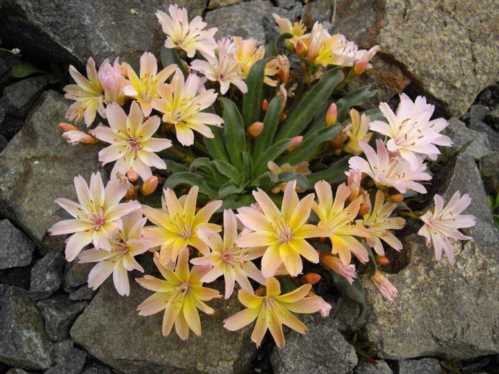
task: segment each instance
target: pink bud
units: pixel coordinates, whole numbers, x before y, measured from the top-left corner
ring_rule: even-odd
[[[247,130],[249,135],[254,138],[258,137],[262,132],[264,128],[264,126],[263,122],[257,121],[250,125]]]
[[[368,65],[369,65],[368,60],[361,60],[357,62],[356,62],[353,68],[353,71],[355,75],[361,75],[367,69]]]
[[[134,183],[138,180],[139,176],[138,173],[131,169],[127,171],[127,176],[130,182]]]
[[[158,186],[159,180],[157,176],[152,176],[144,182],[142,186],[141,191],[144,196],[147,196],[155,192]]]
[[[303,136],[296,136],[292,138],[291,138],[290,142],[288,146],[288,151],[290,152],[297,148],[302,142],[303,140]]]
[[[72,131],[79,131],[79,128],[71,124],[63,122],[62,122],[58,124],[58,126],[63,132]]]
[[[70,131],[65,131],[62,135],[65,140],[69,143],[74,145],[79,143],[82,144],[93,144],[97,143],[97,140],[92,136],[91,135],[79,130],[68,130]]]
[[[335,102],[331,103],[326,113],[325,121],[326,123],[326,127],[330,127],[337,123],[337,118],[338,113],[337,109],[337,106]]]

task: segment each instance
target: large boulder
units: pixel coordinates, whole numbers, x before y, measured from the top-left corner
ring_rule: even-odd
[[[411,236],[405,241],[412,258],[408,266],[399,273],[387,276],[399,291],[399,298],[392,304],[384,300],[371,284],[367,286],[367,299],[372,309],[366,329],[368,339],[383,358],[403,359],[424,356],[439,356],[454,359],[466,359],[490,354],[499,353],[499,287],[499,270],[498,231],[494,226],[479,173],[472,157],[462,155],[457,158],[448,183],[443,193],[446,200],[457,190],[469,193],[473,201],[467,212],[477,216],[477,225],[468,231],[474,240],[464,243],[459,243],[455,245],[456,261],[455,265],[450,265],[445,259],[440,262],[435,261],[433,251],[427,248],[422,238],[415,235]]]
[[[499,73],[497,40],[499,36],[497,17],[499,10],[499,3],[494,0],[482,0],[478,7],[475,2],[452,0],[441,2],[430,0],[386,0],[384,9],[382,26],[379,32],[378,40],[383,52],[404,66],[415,81],[430,94],[444,103],[452,114],[460,115],[467,111],[477,95],[489,85],[495,82]]]
[[[271,359],[274,373],[279,374],[291,373],[296,374],[305,374],[309,373],[324,374],[330,373],[343,374],[349,374],[358,363],[358,359],[354,347],[348,343],[338,329],[338,323],[333,317],[325,318],[318,316],[307,316],[303,319],[309,329],[306,335],[301,335],[292,331],[288,336],[285,347],[281,349],[275,348],[272,354]]]
[[[254,38],[261,42],[265,42],[266,36],[264,26],[264,18],[270,16],[273,11],[275,11],[271,2],[266,0],[254,0],[224,7],[207,12],[205,20],[210,26],[214,26],[218,28],[217,37],[230,36],[240,36],[244,38]]]
[[[43,94],[39,104],[30,114],[23,129],[12,139],[0,156],[0,213],[18,224],[37,242],[41,243],[48,228],[66,215],[53,201],[58,197],[76,198],[72,179],[79,173],[88,179],[92,171],[97,171],[99,166],[97,158],[98,146],[69,145],[62,138],[56,124],[63,119],[68,103],[61,95],[51,90]]]
[[[34,303],[29,297],[24,290],[14,287],[0,285],[0,363],[21,368],[38,370],[49,368],[53,362],[52,353],[52,344],[45,333],[44,328],[43,319]]]
[[[30,264],[32,260],[32,254],[34,249],[34,245],[30,239],[28,238],[8,220],[5,219],[0,221],[0,236],[2,239],[0,242],[0,270],[9,268],[26,266]]]
[[[137,374],[141,373],[160,374],[167,372],[201,374],[237,374],[247,372],[255,350],[246,330],[242,332],[230,332],[224,329],[222,321],[242,308],[234,298],[228,302],[221,300],[210,303],[218,311],[212,316],[201,315],[203,331],[201,337],[191,336],[188,341],[182,341],[173,333],[167,337],[161,336],[162,313],[151,317],[142,317],[137,314],[136,306],[152,293],[131,282],[131,297],[119,297],[109,280],[99,291],[85,311],[76,321],[71,330],[71,335],[74,341],[85,348],[89,353],[108,365],[127,374]]]
[[[336,12],[331,12],[331,4],[322,0],[314,0],[307,4],[308,15],[332,21],[333,31],[343,33],[366,49],[378,43],[382,51],[374,61],[374,68],[369,74],[387,93],[403,90],[411,80],[418,88],[440,101],[452,115],[459,116],[466,112],[480,92],[495,81],[499,75],[499,49],[497,43],[499,32],[497,17],[499,10],[499,3],[494,0],[482,0],[478,7],[476,2],[461,0],[436,1],[432,0],[336,0]]]
[[[6,0],[0,3],[0,12],[2,16],[0,27],[0,34],[5,41],[22,49],[24,53],[51,61],[84,63],[91,55],[101,62],[105,58],[121,57],[134,63],[145,50],[158,53],[164,37],[155,15],[156,11],[174,3],[188,7],[191,15],[201,15],[205,5],[203,0],[180,1],[150,0],[60,0],[48,1]]]

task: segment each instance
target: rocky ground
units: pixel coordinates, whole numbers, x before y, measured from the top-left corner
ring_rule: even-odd
[[[89,266],[64,263],[62,242],[46,237],[46,229],[64,214],[52,202],[57,197],[72,197],[72,178],[77,172],[87,176],[98,167],[95,147],[66,145],[54,125],[62,120],[67,104],[60,93],[66,78],[63,72],[69,62],[82,67],[88,55],[99,59],[118,56],[135,61],[144,50],[158,53],[162,37],[153,12],[166,5],[164,0],[56,0],[52,1],[0,0],[0,48],[19,48],[22,54],[0,53],[0,239],[0,372],[65,374],[148,373],[339,373],[374,374],[499,373],[499,233],[486,200],[499,189],[499,99],[498,70],[499,4],[493,0],[482,0],[479,5],[463,0],[434,1],[430,0],[315,0],[304,4],[295,1],[183,0],[176,2],[189,8],[191,14],[201,14],[222,33],[256,37],[263,41],[274,33],[269,15],[274,12],[290,17],[300,16],[310,24],[317,18],[366,47],[379,43],[383,50],[366,79],[380,88],[379,99],[388,100],[401,90],[428,95],[452,124],[447,131],[456,144],[435,167],[435,190],[448,196],[458,189],[472,195],[471,212],[478,217],[478,224],[469,234],[475,239],[458,248],[456,266],[435,262],[421,240],[408,231],[405,236],[406,260],[389,278],[401,292],[396,304],[387,304],[373,288],[366,283],[367,311],[345,298],[334,299],[334,315],[327,319],[308,317],[309,333],[305,337],[290,332],[285,349],[276,350],[269,341],[258,351],[249,343],[248,330],[233,334],[222,329],[221,320],[234,311],[235,300],[222,307],[214,318],[204,320],[204,337],[182,342],[173,337],[161,338],[156,318],[139,318],[134,308],[145,296],[143,290],[133,286],[130,298],[118,298],[108,281],[96,294],[85,286]],[[39,72],[31,76],[26,62],[35,63]]]

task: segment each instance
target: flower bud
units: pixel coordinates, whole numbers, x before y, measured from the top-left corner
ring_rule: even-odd
[[[368,60],[361,60],[357,62],[356,62],[353,68],[353,71],[354,75],[360,75],[365,72],[369,64]]]
[[[92,136],[91,135],[79,130],[68,130],[70,131],[65,131],[62,135],[65,140],[69,143],[74,145],[79,143],[80,144],[93,144],[97,143],[97,139]]]
[[[388,257],[384,256],[377,255],[376,258],[376,263],[381,266],[385,266],[391,263]]]
[[[142,184],[141,191],[144,196],[147,196],[155,192],[158,186],[159,180],[157,176],[152,176],[149,178]]]
[[[388,199],[391,201],[395,203],[401,203],[404,199],[404,195],[399,193],[400,194],[397,194],[389,195]]]
[[[337,111],[337,106],[335,102],[331,103],[326,113],[326,115],[325,119],[326,127],[330,127],[337,123],[337,116],[338,112]]]
[[[254,138],[258,137],[262,132],[264,128],[264,123],[259,121],[256,121],[249,126],[247,131],[250,136]]]
[[[295,52],[298,56],[303,57],[307,54],[307,48],[303,42],[298,40],[295,46]]]
[[[139,175],[134,170],[130,169],[127,173],[127,176],[130,182],[134,183],[139,179]]]
[[[348,136],[343,132],[345,131],[340,131],[337,135],[331,142],[331,143],[333,147],[341,152],[343,145],[348,138]]]
[[[370,208],[369,204],[363,203],[360,206],[359,211],[359,215],[363,216],[369,213],[370,209]]]
[[[264,112],[267,112],[269,107],[269,101],[266,99],[265,98],[262,102],[261,107]]]
[[[131,184],[127,191],[125,197],[126,200],[136,200],[137,198],[137,190],[135,186]]]
[[[295,149],[301,144],[303,140],[303,136],[296,136],[292,138],[291,138],[290,142],[288,146],[288,151],[291,152]]]
[[[321,276],[320,274],[311,272],[304,275],[302,278],[305,284],[306,283],[313,285],[317,284],[321,280]]]
[[[79,129],[78,127],[68,123],[62,122],[58,124],[58,126],[63,132],[72,131],[79,131]]]

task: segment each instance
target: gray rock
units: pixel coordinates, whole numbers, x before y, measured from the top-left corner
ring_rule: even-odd
[[[358,365],[355,369],[354,373],[357,374],[392,374],[393,372],[386,362],[382,360],[377,360],[377,361],[373,363],[367,362],[363,362]]]
[[[69,329],[76,318],[83,310],[86,307],[87,303],[83,302],[70,302],[67,297],[62,295],[56,297],[38,302],[37,305],[41,312],[45,322],[45,328],[50,339],[54,341],[60,341],[69,338]]]
[[[188,8],[191,17],[202,13],[205,5],[204,0],[180,1],[148,0],[58,0],[47,2],[34,2],[27,0],[5,0],[0,7],[0,12],[3,16],[0,32],[8,42],[13,42],[27,53],[53,61],[66,62],[78,62],[83,65],[89,56],[94,56],[99,62],[105,58],[118,56],[133,63],[137,62],[140,55],[146,50],[157,54],[165,38],[155,16],[156,11],[174,3]]]
[[[344,374],[351,373],[353,369],[358,363],[358,359],[354,347],[348,343],[338,329],[337,323],[332,317],[326,318],[322,318],[319,316],[306,316],[303,320],[310,330],[304,335],[292,332],[288,335],[285,347],[281,349],[274,349],[271,358],[272,366],[276,374],[292,373],[297,374],[306,374],[310,373],[323,374],[331,373]]]
[[[50,251],[34,265],[31,272],[30,293],[35,299],[40,299],[47,298],[58,290],[62,283],[62,277],[64,265],[64,256],[62,252],[63,251],[55,250]]]
[[[27,290],[29,290],[30,284],[30,277],[31,267],[21,267],[19,268],[14,268],[0,271],[0,283],[17,287]]]
[[[470,194],[472,201],[466,212],[477,217],[477,224],[468,230],[482,253],[499,260],[499,252],[497,249],[497,243],[499,239],[499,232],[494,224],[491,210],[487,202],[488,198],[484,189],[480,174],[475,162],[471,157],[464,155],[460,155],[456,159],[452,174],[449,179],[443,195],[447,201],[450,197],[457,191]]]
[[[34,248],[34,244],[18,229],[6,219],[0,221],[0,236],[2,239],[0,242],[0,269],[9,269],[9,268],[26,266],[30,264],[32,260],[32,255]]]
[[[87,301],[92,299],[95,293],[96,292],[86,286],[82,286],[69,294],[69,299],[73,301]]]
[[[76,321],[70,332],[74,341],[85,348],[89,353],[107,365],[127,374],[137,374],[141,373],[160,374],[167,372],[182,372],[195,374],[214,373],[242,373],[247,371],[255,351],[254,347],[249,338],[247,328],[241,332],[229,332],[223,328],[222,320],[240,310],[237,300],[233,299],[229,302],[219,300],[210,304],[218,311],[214,316],[202,316],[203,332],[202,337],[190,337],[188,341],[182,341],[173,333],[167,337],[161,337],[161,329],[162,313],[146,318],[137,315],[136,306],[151,294],[132,282],[131,297],[119,297],[110,282],[106,282],[101,288],[90,304]]]
[[[0,154],[6,146],[7,146],[8,142],[6,138],[2,135],[0,133]]]
[[[3,127],[1,126],[5,119],[7,112],[7,103],[6,99],[2,97],[1,99],[0,97],[0,128]]]
[[[92,364],[84,370],[82,374],[112,374],[111,370],[103,365],[97,364],[93,363],[95,364]]]
[[[8,140],[12,139],[12,138],[23,127],[25,123],[23,119],[15,117],[11,115],[7,115],[4,120],[0,125],[0,134],[6,138]],[[0,106],[1,104],[1,98],[0,100]]]
[[[333,7],[333,3],[329,0],[315,0],[307,3],[304,7],[304,14],[303,19],[306,24],[311,27],[315,22],[319,22],[323,23],[326,22],[330,23],[332,21]]]
[[[375,29],[378,15],[379,5],[376,1],[368,0],[357,0],[353,2],[349,0],[336,0],[336,13],[333,21],[333,32],[338,32],[343,34],[350,40],[354,41],[361,46],[367,48],[375,44],[372,30]]]
[[[469,193],[472,199],[472,203],[467,211],[477,217],[477,226],[467,231],[474,240],[466,243],[457,243],[455,247],[456,263],[452,266],[445,259],[436,263],[432,250],[427,248],[423,238],[413,235],[406,238],[406,249],[412,256],[409,265],[398,274],[388,275],[389,280],[399,289],[399,296],[395,303],[391,304],[385,301],[371,284],[367,284],[367,299],[372,309],[366,329],[368,339],[383,358],[405,359],[426,356],[442,356],[453,359],[467,359],[499,352],[499,314],[494,311],[499,310],[499,254],[497,250],[498,232],[492,222],[491,212],[486,203],[486,197],[476,165],[471,157],[460,156],[456,161],[450,180],[443,192],[446,201],[455,190]]]
[[[220,8],[207,12],[205,19],[210,26],[214,26],[218,28],[217,37],[228,36],[232,35],[247,38],[254,38],[261,42],[265,42],[265,32],[263,24],[264,18],[269,16],[273,11],[273,7],[270,1],[262,0],[253,0],[251,1],[237,4]]]
[[[9,218],[16,223],[37,242],[41,243],[48,228],[54,223],[64,217],[62,209],[58,208],[54,201],[58,197],[65,197],[75,199],[73,179],[76,174],[82,174],[85,178],[89,178],[90,172],[98,170],[97,154],[98,146],[71,146],[62,139],[56,125],[63,119],[68,104],[60,94],[50,91],[42,95],[39,106],[32,111],[23,128],[9,143],[0,159],[0,213]]]
[[[415,79],[427,92],[446,104],[451,114],[458,115],[465,113],[481,91],[496,80],[499,75],[499,50],[496,45],[499,33],[496,16],[499,11],[499,3],[494,0],[483,0],[478,7],[473,3],[460,0],[450,0],[443,2],[428,0],[387,0],[384,7],[379,10],[381,17],[375,28],[379,29],[378,40],[383,52],[402,64]]]
[[[55,359],[56,365],[45,371],[45,374],[80,374],[82,371],[86,361],[87,355],[85,352],[79,349],[75,348],[73,342],[70,340],[65,340],[55,345]]]
[[[9,369],[6,373],[7,374],[29,374],[28,372],[22,369],[16,368],[11,368],[13,369]]]
[[[49,82],[47,76],[36,76],[21,80],[8,86],[4,90],[4,97],[6,101],[6,105],[7,113],[17,117],[24,117],[32,104]]]
[[[477,160],[492,152],[489,141],[488,136],[485,134],[466,127],[465,123],[456,118],[450,118],[448,127],[444,130],[444,134],[450,137],[453,143],[453,148],[462,152],[462,154],[470,156]]]
[[[44,330],[43,319],[34,303],[24,290],[14,287],[0,285],[0,332],[0,362],[13,366],[34,370],[46,369],[52,365],[53,360],[51,355],[52,345]]]
[[[68,293],[73,289],[81,286],[87,283],[88,274],[92,268],[96,264],[92,263],[82,263],[75,262],[71,263],[68,263],[66,267],[67,268],[65,273],[64,280],[64,288]]]
[[[480,160],[480,171],[483,178],[486,186],[489,191],[499,191],[499,152],[495,152],[490,154],[484,157]]]
[[[237,4],[241,2],[241,0],[209,0],[208,7],[208,9],[214,9],[226,6],[231,5]]]
[[[487,137],[491,147],[491,149],[495,150],[499,149],[499,132],[495,130],[490,126],[487,123],[479,121],[479,122],[472,123],[469,127],[474,130],[481,133],[485,134]]]
[[[429,358],[425,359],[413,360],[403,360],[399,362],[399,374],[440,374],[444,372],[441,367],[438,360]]]

